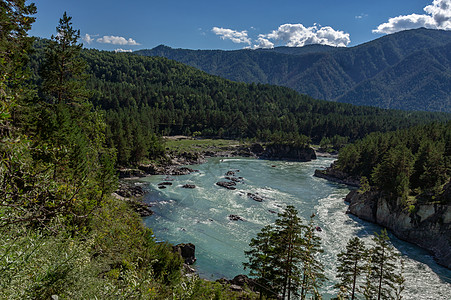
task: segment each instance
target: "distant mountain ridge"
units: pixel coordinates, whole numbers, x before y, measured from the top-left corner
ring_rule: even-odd
[[[161,56],[190,65],[211,74],[220,76],[234,81],[266,83],[290,87],[299,92],[307,94],[315,98],[361,105],[410,110],[438,111],[451,112],[451,31],[435,30],[421,28],[396,33],[382,37],[364,44],[349,48],[339,48],[322,45],[310,45],[298,48],[280,47],[269,49],[223,51],[219,50],[197,50],[175,49],[161,45],[153,49],[134,51],[135,54],[147,56]]]

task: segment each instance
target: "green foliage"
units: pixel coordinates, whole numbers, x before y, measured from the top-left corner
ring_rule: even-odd
[[[57,34],[52,36],[45,50],[45,59],[41,70],[42,76],[42,92],[46,97],[48,102],[57,104],[64,103],[76,103],[87,99],[88,93],[85,87],[87,75],[84,72],[86,68],[86,63],[80,56],[80,52],[82,48],[82,44],[77,44],[80,37],[80,31],[73,29],[71,19],[65,11],[56,29]]]
[[[355,177],[365,177],[369,179],[369,184],[383,190],[393,199],[401,198],[405,204],[409,195],[415,195],[424,201],[434,201],[442,192],[444,186],[451,180],[451,153],[450,148],[451,122],[446,123],[434,123],[388,133],[373,133],[361,140],[342,149],[336,164],[337,168]]]
[[[345,299],[352,299],[352,300],[356,298],[356,291],[357,281],[358,277],[364,273],[365,269],[364,265],[366,257],[366,249],[364,243],[357,237],[349,240],[346,246],[346,251],[342,251],[338,256],[337,276],[340,281],[334,286],[342,291],[341,296]]]
[[[389,238],[384,228],[379,235],[377,232],[373,238],[374,245],[368,249],[358,237],[350,239],[346,246],[346,250],[341,252],[338,256],[337,276],[340,280],[334,287],[340,290],[337,299],[358,299],[361,295],[366,299],[402,299],[402,295],[405,280],[402,274],[403,273],[404,263],[389,242]]]
[[[244,252],[250,262],[243,263],[244,267],[250,269],[250,274],[255,277],[260,290],[260,295],[269,298],[276,298],[280,297],[290,299],[291,295],[296,296],[300,296],[302,300],[309,294],[319,298],[319,289],[325,279],[323,267],[317,256],[322,252],[320,245],[320,238],[314,234],[315,228],[313,222],[313,216],[308,225],[302,224],[302,220],[298,217],[296,209],[292,206],[288,206],[275,222],[275,225],[268,225],[263,228],[256,238],[252,239],[250,244],[251,250]]]
[[[398,254],[394,252],[394,248],[389,243],[389,239],[386,231],[384,228],[380,234],[376,234],[373,240],[375,244],[369,251],[369,255],[366,266],[367,273],[366,274],[365,283],[363,287],[363,293],[366,299],[400,299],[400,293],[402,292],[404,279],[403,280],[402,272],[397,272],[397,267],[396,263],[398,259]]]

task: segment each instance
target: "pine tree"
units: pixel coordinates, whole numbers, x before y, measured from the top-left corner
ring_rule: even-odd
[[[57,104],[62,103],[81,102],[87,99],[89,95],[88,90],[85,88],[87,76],[85,72],[87,65],[85,61],[81,58],[80,53],[83,45],[78,43],[80,36],[80,31],[73,29],[71,19],[65,11],[56,29],[57,33],[56,36],[52,35],[51,40],[46,49],[45,58],[45,62],[41,70],[41,75],[43,79],[42,88],[43,93],[49,102]]]
[[[317,256],[325,251],[321,247],[321,238],[315,234],[316,228],[313,221],[314,215],[313,213],[303,235],[303,250],[301,258],[303,269],[301,289],[301,299],[305,299],[307,294],[312,294],[317,299],[321,298],[319,291],[319,289],[323,284],[326,279],[324,272],[324,266]]]
[[[356,295],[355,296],[357,279],[365,271],[364,262],[366,250],[364,243],[357,237],[349,240],[346,246],[346,250],[341,252],[338,256],[337,276],[341,281],[334,286],[341,290],[345,290],[345,293],[343,293],[347,299],[355,299]]]
[[[11,129],[9,125],[12,117],[12,111],[18,100],[26,94],[24,88],[26,80],[29,76],[26,66],[28,59],[28,54],[33,39],[27,36],[27,31],[31,29],[31,25],[35,19],[32,15],[36,13],[36,8],[34,4],[25,5],[26,0],[15,0],[11,1],[0,1],[0,135],[8,134]]]
[[[403,280],[402,273],[397,271],[397,263],[399,255],[395,252],[393,247],[389,242],[389,238],[386,229],[383,229],[380,234],[376,234],[373,240],[375,244],[369,251],[368,256],[368,260],[366,266],[366,281],[363,287],[365,299],[392,299],[396,297],[399,298],[402,291]]]
[[[273,267],[279,271],[281,275],[276,281],[282,288],[282,298],[291,299],[291,294],[298,295],[298,291],[301,284],[301,270],[300,265],[304,260],[305,243],[303,239],[303,234],[308,228],[302,224],[302,220],[299,218],[297,210],[292,206],[288,206],[283,213],[278,215],[280,217],[275,221],[276,241],[276,245],[275,253],[277,265]]]
[[[275,249],[274,244],[275,234],[274,227],[270,225],[266,225],[257,235],[257,237],[252,239],[250,244],[251,250],[245,251],[245,255],[250,261],[246,263],[243,263],[244,269],[250,269],[249,275],[256,277],[256,282],[260,292],[260,299],[263,299],[263,295],[267,298],[276,298],[279,293],[279,287],[274,282],[277,275],[274,271],[273,267],[274,263],[274,253]]]
[[[317,255],[322,252],[320,245],[320,238],[315,235],[315,227],[313,223],[313,215],[310,221],[309,225],[304,225],[296,209],[292,206],[288,206],[283,213],[279,214],[279,218],[275,221],[275,225],[269,225],[263,228],[256,238],[252,239],[250,244],[251,250],[244,252],[250,262],[244,264],[245,268],[250,268],[250,275],[255,276],[261,292],[261,297],[290,299],[294,296],[300,296],[303,300],[309,293],[317,298],[321,297],[318,290],[325,279],[323,267],[318,259]]]

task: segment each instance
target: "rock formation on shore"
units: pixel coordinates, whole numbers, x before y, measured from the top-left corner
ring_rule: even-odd
[[[422,204],[418,203],[413,209],[408,209],[396,201],[388,201],[383,192],[373,191],[367,192],[362,194],[357,191],[351,191],[344,200],[350,203],[347,212],[352,214],[364,220],[372,222],[388,228],[400,239],[413,243],[432,252],[439,264],[451,269],[451,205],[447,204],[433,203]]]

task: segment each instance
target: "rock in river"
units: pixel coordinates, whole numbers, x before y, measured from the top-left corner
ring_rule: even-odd
[[[222,181],[218,182],[217,181],[216,185],[232,190],[234,190],[237,188],[233,187],[237,184],[235,182],[231,182]]]

